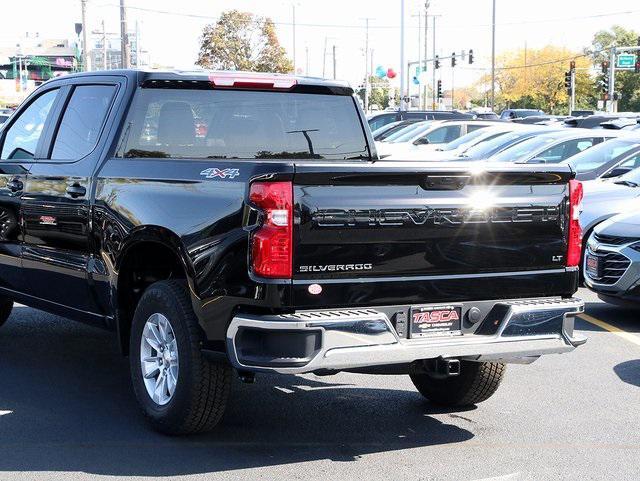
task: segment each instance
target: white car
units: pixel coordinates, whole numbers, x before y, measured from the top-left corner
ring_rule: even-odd
[[[473,131],[493,126],[500,125],[497,121],[487,121],[467,120],[465,121],[435,121],[407,130],[405,134],[399,136],[377,144],[378,154],[382,157],[387,157],[391,155],[401,155],[405,153],[420,152],[432,152],[443,145],[453,141]]]
[[[446,144],[434,145],[435,149],[416,149],[413,151],[396,153],[386,158],[389,160],[419,160],[432,161],[455,160],[463,152],[472,147],[494,139],[516,130],[525,130],[521,125],[510,123],[505,123],[499,125],[475,130],[453,141]]]
[[[629,133],[621,130],[595,129],[574,129],[560,130],[537,136],[517,144],[487,159],[491,162],[536,163],[554,163],[561,162],[602,142],[612,138],[630,135]]]

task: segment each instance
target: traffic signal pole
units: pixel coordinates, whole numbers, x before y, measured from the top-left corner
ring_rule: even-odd
[[[575,109],[575,102],[576,84],[575,86],[576,81],[576,77],[575,68],[571,69],[571,91],[570,96],[569,115],[573,114],[572,113]]]
[[[615,101],[613,100],[615,89],[615,67],[616,63],[617,47],[612,47],[610,51],[609,79],[608,91],[608,95],[607,112],[613,113],[617,110],[617,106]]]
[[[621,70],[629,70],[629,65],[621,65],[617,67],[618,55],[620,53],[638,52],[636,55],[636,64],[635,69],[637,73],[640,69],[638,67],[638,55],[640,55],[640,37],[638,40],[639,46],[615,46],[610,48],[610,57],[608,69],[608,79],[609,81],[607,93],[608,98],[607,109],[608,112],[613,113],[617,112],[617,104],[619,96],[615,94],[615,75],[616,69]]]

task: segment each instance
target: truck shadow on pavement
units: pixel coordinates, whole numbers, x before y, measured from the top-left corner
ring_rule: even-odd
[[[635,386],[640,387],[640,362],[639,358],[634,360],[626,361],[618,364],[614,367],[614,371],[617,376],[624,382]]]
[[[472,432],[454,424],[473,423],[462,414],[439,410],[425,401],[407,382],[375,380],[375,387],[360,387],[349,382],[366,378],[357,376],[321,378],[313,376],[261,376],[253,386],[235,382],[226,415],[217,430],[203,435],[177,438],[160,435],[150,429],[139,412],[129,384],[128,361],[120,356],[112,334],[23,307],[17,307],[0,335],[0,471],[33,471],[80,472],[118,476],[171,476],[226,471],[326,459],[341,462],[353,461],[363,455],[433,445],[463,442],[474,436]]]

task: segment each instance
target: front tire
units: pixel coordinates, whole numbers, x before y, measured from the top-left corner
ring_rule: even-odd
[[[410,377],[414,385],[423,396],[433,403],[450,407],[459,407],[470,406],[485,401],[496,392],[503,378],[506,368],[505,364],[494,362],[483,362],[461,361],[460,375],[444,378],[436,378],[426,373],[411,373]]]
[[[220,420],[224,412],[231,385],[231,369],[229,365],[210,361],[202,355],[201,346],[204,336],[191,305],[191,300],[185,283],[177,281],[159,281],[148,287],[138,303],[133,319],[130,340],[130,366],[133,390],[145,416],[156,430],[168,434],[189,434],[211,430]]]
[[[11,314],[14,302],[10,299],[4,297],[0,297],[0,327],[7,321]]]

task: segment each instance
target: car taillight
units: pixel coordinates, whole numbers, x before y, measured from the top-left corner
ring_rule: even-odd
[[[256,182],[251,185],[249,198],[252,203],[263,212],[263,225],[253,233],[251,245],[251,261],[253,273],[262,277],[275,278],[292,278],[293,210],[293,191],[291,182],[285,181],[281,182]]]
[[[581,257],[582,241],[582,232],[579,221],[580,206],[583,196],[583,187],[581,182],[572,178],[569,182],[569,214],[568,237],[568,246],[566,260],[566,265],[569,267],[579,266]]]

